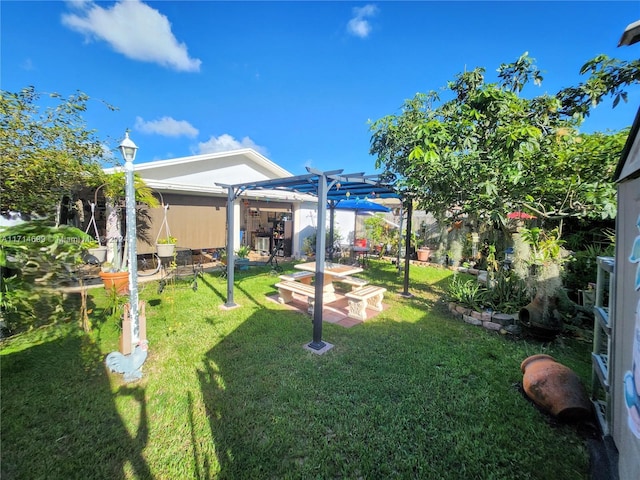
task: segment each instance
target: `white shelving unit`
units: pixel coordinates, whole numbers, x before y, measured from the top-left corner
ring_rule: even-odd
[[[595,297],[594,314],[595,318],[594,325],[592,360],[592,400],[603,435],[609,434],[609,426],[611,419],[610,372],[610,359],[612,359],[612,328],[615,321],[612,306],[615,299],[615,284],[614,279],[615,261],[614,257],[597,257],[597,279]]]

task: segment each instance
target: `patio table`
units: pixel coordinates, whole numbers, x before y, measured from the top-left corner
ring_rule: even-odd
[[[365,267],[367,262],[370,249],[369,247],[355,246],[352,249],[352,255],[355,261],[359,264]]]
[[[323,291],[323,303],[329,303],[336,300],[335,290],[333,284],[334,281],[339,281],[340,278],[347,277],[363,271],[363,267],[326,262],[324,268]],[[295,265],[294,268],[302,270],[316,273],[316,262],[308,262]]]

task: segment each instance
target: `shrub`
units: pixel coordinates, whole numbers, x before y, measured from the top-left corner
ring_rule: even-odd
[[[449,284],[448,293],[448,299],[469,308],[479,311],[489,307],[494,311],[506,313],[514,313],[531,301],[525,281],[507,271],[501,270],[494,275],[491,289],[472,279],[463,280],[456,274]]]
[[[595,283],[597,278],[597,266],[596,257],[606,255],[606,250],[598,246],[592,245],[583,250],[575,252],[570,258],[565,267],[564,278],[564,284],[567,289],[575,292],[580,289],[586,289],[588,283]]]
[[[486,290],[485,300],[487,305],[493,310],[505,313],[515,313],[530,301],[530,297],[527,287],[526,282],[510,272],[503,270],[499,270],[495,275],[492,288]]]
[[[85,244],[92,241],[91,237],[80,230],[69,226],[53,227],[42,221],[32,221],[9,227],[0,228],[0,317],[4,322],[6,328],[13,334],[50,323],[57,323],[71,320],[74,316],[71,312],[70,300],[57,289],[61,286],[74,282],[74,270],[80,263]]]
[[[475,310],[479,310],[483,308],[486,293],[478,282],[474,279],[462,280],[458,274],[449,282],[448,295],[449,300],[460,304],[464,306]]]

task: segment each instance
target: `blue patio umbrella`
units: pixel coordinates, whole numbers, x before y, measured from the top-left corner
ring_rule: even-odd
[[[330,238],[333,238],[334,224],[334,216],[333,214],[334,210],[345,210],[354,211],[356,215],[356,225],[357,223],[357,215],[360,213],[390,212],[391,209],[383,205],[364,199],[356,198],[354,199],[342,199],[336,202],[329,202],[328,208],[330,209]],[[354,242],[356,238],[356,226],[354,223]],[[330,259],[334,258],[332,249],[330,252]]]
[[[341,210],[349,210],[359,212],[390,212],[391,209],[383,205],[364,199],[355,198],[357,199],[344,199],[336,202],[334,208]]]

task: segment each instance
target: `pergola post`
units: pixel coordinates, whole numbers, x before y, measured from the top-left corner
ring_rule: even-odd
[[[399,222],[398,241],[398,245],[396,263],[398,274],[402,271],[401,261],[402,239],[403,241],[402,232],[403,227],[404,209],[404,202],[401,202],[400,210],[399,215]]]
[[[413,205],[413,201],[411,197],[406,197],[407,207],[406,209],[407,213],[407,223],[405,241],[405,266],[403,288],[402,296],[407,297],[412,296],[408,290],[409,283],[410,257],[411,242],[412,224]]]
[[[315,290],[315,297],[313,319],[313,341],[307,345],[314,350],[320,350],[326,345],[322,340],[324,272],[325,263],[326,235],[326,216],[327,194],[327,176],[323,173],[319,173],[317,195],[318,193],[318,208],[316,238],[316,267]]]
[[[335,206],[335,201],[329,201],[330,215],[330,222],[329,237],[331,243],[329,247],[329,260],[333,262],[334,250],[334,228]]]
[[[233,286],[234,282],[234,273],[235,259],[233,250],[235,225],[234,205],[235,197],[234,189],[232,187],[228,187],[227,202],[227,249],[226,253],[227,263],[227,299],[225,305],[225,307],[231,308],[237,306],[233,300],[234,290]]]

